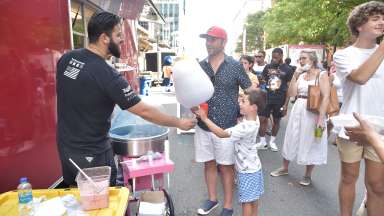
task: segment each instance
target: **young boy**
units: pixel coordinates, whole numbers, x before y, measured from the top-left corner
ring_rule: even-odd
[[[263,174],[262,176],[261,164],[258,155],[255,141],[260,125],[257,113],[257,109],[263,109],[265,105],[265,98],[264,93],[259,90],[251,91],[251,92],[240,99],[240,113],[244,116],[244,120],[233,127],[224,130],[208,119],[206,111],[200,109],[196,113],[198,117],[202,120],[215,135],[221,138],[230,138],[235,144],[235,165],[237,173],[238,182],[237,182],[239,202],[242,203],[242,208],[243,216],[258,216],[258,200],[264,191]]]

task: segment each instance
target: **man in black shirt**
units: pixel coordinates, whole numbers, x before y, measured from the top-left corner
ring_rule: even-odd
[[[120,18],[112,13],[102,12],[93,15],[89,21],[88,26],[89,46],[85,49],[76,49],[65,54],[58,60],[56,77],[57,83],[57,112],[58,116],[57,137],[58,149],[61,161],[64,181],[67,185],[75,185],[76,168],[67,160],[71,158],[82,168],[101,166],[111,166],[112,170],[111,177],[111,185],[115,185],[116,175],[116,168],[113,158],[113,154],[108,136],[111,115],[116,103],[122,109],[134,113],[151,122],[165,126],[176,127],[187,130],[195,125],[195,119],[180,119],[163,114],[157,109],[142,102],[132,89],[124,77],[113,68],[109,66],[105,60],[113,56],[120,58],[120,50],[119,45],[123,42],[121,29]]]
[[[275,138],[278,132],[280,119],[286,114],[287,111],[281,110],[285,103],[286,97],[286,93],[288,89],[289,83],[293,75],[293,71],[291,67],[283,63],[283,50],[280,48],[275,48],[272,52],[272,60],[271,64],[266,65],[262,73],[263,80],[266,80],[267,84],[267,101],[265,109],[259,112],[260,122],[260,128],[259,133],[260,137],[260,141],[256,146],[260,149],[266,149],[268,146],[266,142],[265,135],[268,124],[268,119],[272,113],[273,118],[272,135],[269,144],[272,151],[279,151],[275,142]]]

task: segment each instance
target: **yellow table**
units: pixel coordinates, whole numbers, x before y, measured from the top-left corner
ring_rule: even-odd
[[[124,187],[109,187],[109,207],[107,208],[94,210],[90,211],[85,211],[91,216],[124,216],[128,205],[129,190]],[[14,216],[18,216],[18,196],[17,191],[10,191],[0,195],[0,215]],[[63,196],[68,194],[72,194],[79,199],[79,190],[76,188],[72,188],[70,189],[44,189],[32,190],[33,197],[45,196],[49,199],[59,196]]]

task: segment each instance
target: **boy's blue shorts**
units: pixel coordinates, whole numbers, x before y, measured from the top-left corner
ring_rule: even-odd
[[[264,184],[262,170],[260,169],[259,171],[252,173],[243,173],[237,172],[237,177],[238,181],[237,183],[238,195],[238,199],[240,203],[252,202],[259,199],[260,197],[264,192]]]

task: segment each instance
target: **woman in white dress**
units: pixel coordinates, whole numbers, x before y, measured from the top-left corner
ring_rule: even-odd
[[[283,166],[270,173],[273,177],[288,175],[289,162],[297,158],[297,164],[306,166],[304,178],[298,182],[304,186],[310,185],[312,172],[315,165],[319,165],[326,164],[327,160],[327,137],[325,119],[326,121],[326,109],[328,105],[330,91],[329,78],[326,71],[322,72],[317,67],[318,59],[315,52],[316,51],[301,51],[299,60],[300,64],[292,78],[288,92],[288,97],[297,97],[289,118],[282,150],[283,162]],[[319,114],[312,113],[307,110],[307,105],[308,85],[315,85],[316,79],[319,79],[320,90],[322,97]],[[315,138],[315,127],[320,127],[324,129],[321,138]],[[287,111],[286,104],[282,109]]]

